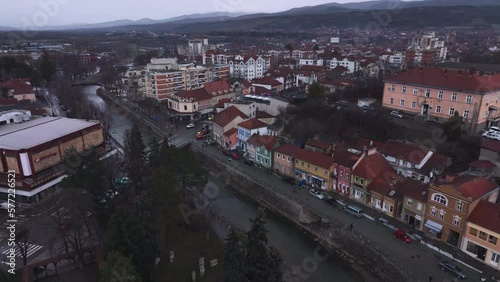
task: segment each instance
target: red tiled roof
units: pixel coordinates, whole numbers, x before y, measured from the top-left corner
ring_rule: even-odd
[[[213,122],[223,128],[227,125],[237,117],[241,117],[243,119],[247,119],[248,117],[236,107],[235,106],[231,106],[216,114],[215,115],[213,119]]]
[[[269,151],[271,151],[278,142],[278,139],[275,138],[271,136],[265,135],[253,134],[248,140],[247,142],[255,147],[258,147],[262,145]]]
[[[299,69],[303,71],[308,71],[319,72],[326,71],[325,67],[321,66],[311,65],[302,65]]]
[[[391,173],[385,174],[376,178],[371,182],[367,185],[367,189],[387,197],[390,197],[394,199],[402,200],[406,191],[419,186],[420,182],[416,180],[405,178],[392,172]]]
[[[282,83],[276,80],[271,77],[262,77],[264,78],[255,79],[251,82],[254,84],[258,84],[274,86],[278,86],[282,85]]]
[[[249,130],[261,128],[269,126],[267,124],[259,120],[254,118],[255,119],[250,119],[239,124],[237,125],[239,126]]]
[[[8,89],[22,89],[31,90],[32,94],[33,92],[33,87],[30,85],[26,83],[25,83],[23,79],[13,79],[2,83],[0,83],[0,87],[4,87]]]
[[[352,168],[358,160],[360,156],[349,152],[345,150],[337,150],[337,148],[334,152],[334,162],[339,165],[352,169]]]
[[[426,185],[422,185],[414,189],[410,189],[405,192],[404,194],[409,198],[416,200],[420,202],[425,203],[427,202],[428,196],[429,184],[424,184]]]
[[[377,152],[370,155],[362,157],[362,159],[354,169],[352,173],[358,176],[367,180],[373,179],[383,174],[388,173],[393,173],[394,171],[387,161],[380,153]]]
[[[200,89],[188,90],[182,90],[176,93],[175,95],[179,97],[187,99],[191,98],[195,100],[196,101],[202,101],[212,99],[212,96],[203,88],[198,88]]]
[[[500,90],[500,74],[488,76],[483,76],[474,74],[472,75],[465,71],[455,70],[447,70],[436,68],[424,68],[420,69],[414,69],[404,72],[398,74],[385,80],[387,82],[391,82],[428,87],[432,87],[442,89],[450,89],[460,91],[467,91],[483,93]]]
[[[256,118],[274,118],[274,116],[264,111],[261,111],[257,110],[256,113]]]
[[[476,160],[478,161],[471,162],[470,165],[472,167],[483,169],[493,168],[497,166],[496,165],[490,161],[486,160]]]
[[[223,134],[225,136],[230,137],[232,135],[237,134],[237,130],[236,128],[232,128],[230,129]]]
[[[324,169],[329,169],[333,164],[333,158],[329,156],[322,153],[303,149],[299,149],[296,153],[296,154],[295,158],[302,161],[306,162]]]
[[[263,94],[271,92],[271,90],[269,90],[263,87],[259,86],[254,86],[255,88],[255,92],[254,94],[262,95]]]
[[[221,101],[220,99],[216,105],[214,105],[214,108],[223,108],[225,107],[225,103],[231,102],[231,99],[221,99]]]
[[[500,141],[488,140],[486,141],[484,141],[481,147],[495,152],[500,152]]]
[[[389,140],[384,146],[381,150],[380,153],[386,156],[391,156],[409,162],[416,164],[419,164],[429,152],[429,150],[420,147],[415,144],[404,143],[392,140]]]
[[[218,80],[220,81],[216,81],[207,83],[204,84],[204,87],[208,93],[213,93],[215,92],[227,90],[229,94],[230,93],[233,92],[232,89],[232,88],[228,81],[224,80]]]
[[[461,175],[459,176],[453,177],[448,181],[441,183],[439,183],[437,187],[445,185],[454,187],[464,198],[469,198],[473,201],[484,196],[497,188],[498,186],[494,181],[487,179],[483,177],[478,177],[470,175]]]
[[[249,88],[253,86],[251,82],[244,80],[246,81],[244,81],[241,83],[244,87]]]
[[[481,200],[476,206],[468,218],[468,221],[472,223],[480,226],[484,228],[492,231],[496,233],[500,233],[500,205],[484,200]]]
[[[313,139],[308,139],[305,145],[308,146],[324,150],[326,151],[326,150],[330,149],[331,144],[327,142],[319,140]]]
[[[288,156],[294,157],[301,148],[300,148],[297,146],[290,144],[285,144],[275,149],[274,151],[285,155]]]
[[[348,72],[349,71],[347,67],[342,66],[339,66],[335,67],[336,68],[330,70],[331,72],[338,73]]]

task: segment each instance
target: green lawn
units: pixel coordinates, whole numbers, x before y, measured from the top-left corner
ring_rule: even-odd
[[[182,230],[182,235],[179,240],[175,243],[173,248],[175,253],[174,263],[170,263],[168,256],[170,250],[168,247],[162,251],[163,257],[156,268],[154,276],[154,281],[191,282],[191,273],[194,269],[197,274],[197,281],[202,281],[206,282],[219,281],[222,279],[223,271],[223,254],[224,246],[222,241],[218,238],[216,234],[210,231],[210,241],[207,241],[205,231],[194,232],[186,230]],[[198,261],[200,257],[205,257],[205,276],[202,278],[199,277],[199,270]],[[210,260],[218,259],[218,265],[214,267],[210,267]]]

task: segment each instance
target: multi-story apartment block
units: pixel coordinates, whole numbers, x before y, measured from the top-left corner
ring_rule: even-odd
[[[406,143],[390,140],[383,147],[380,152],[387,160],[391,166],[395,169],[398,174],[418,180],[424,183],[428,183],[443,173],[443,172],[451,163],[451,159],[447,157],[434,152],[426,148],[418,146],[417,144]]]
[[[142,66],[143,67],[137,67],[131,68],[125,73],[125,77],[123,79],[123,83],[128,94],[132,99],[137,98],[141,98],[145,95],[146,75],[146,67]]]
[[[188,45],[187,47],[186,54],[195,56],[200,55],[202,55],[204,52],[207,45],[208,47],[208,39],[206,38],[200,38],[196,39],[192,39],[188,41]]]
[[[335,69],[337,67],[342,66],[346,68],[347,68],[349,73],[353,73],[359,70],[360,68],[359,61],[353,58],[338,56],[339,57],[335,57],[330,60],[328,60],[326,66],[331,70]]]
[[[297,62],[297,67],[300,67],[305,65],[310,66],[323,66],[324,64],[324,63],[323,59],[306,59],[302,58],[304,59],[298,59]]]
[[[232,59],[228,62],[230,67],[230,74],[232,77],[241,78],[250,81],[256,78],[262,78],[264,74],[268,69],[265,68],[265,64],[264,59],[260,56],[245,56],[237,55]]]
[[[447,55],[447,47],[445,47],[445,41],[440,39],[436,37],[435,32],[430,32],[423,34],[419,34],[414,37],[408,49],[405,53],[406,58],[406,63],[409,65],[428,65],[432,64],[436,62],[440,62],[445,60]]]
[[[467,175],[453,177],[448,177],[442,181],[437,183],[431,183],[429,188],[426,211],[426,221],[424,225],[424,230],[436,235],[442,241],[454,246],[460,247],[464,235],[467,217],[471,214],[478,203],[482,200],[487,200],[493,203],[497,201],[499,189],[496,183],[483,177],[478,177]]]
[[[500,75],[482,76],[471,72],[455,71],[433,68],[421,68],[407,71],[386,79],[382,103],[384,107],[409,113],[419,115],[439,121],[445,121],[457,113],[463,117],[467,128],[472,132],[477,132],[489,126],[498,124],[500,120]]]
[[[488,201],[482,200],[477,205],[469,216],[467,220],[463,243],[461,247],[461,250],[485,264],[490,266],[497,270],[500,270],[500,205]]]

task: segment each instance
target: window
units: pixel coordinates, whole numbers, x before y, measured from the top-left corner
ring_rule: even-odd
[[[419,89],[415,88],[413,90],[413,95],[418,95],[418,90]]]
[[[390,205],[392,206],[389,206],[389,210],[392,214],[394,211],[394,206]]]
[[[455,114],[455,109],[454,108],[450,108],[449,111],[449,115],[452,116]]]
[[[452,93],[451,100],[456,101],[457,101],[458,94],[456,93]]]
[[[390,98],[389,100],[389,104],[394,104],[394,98]]]
[[[497,237],[490,235],[489,234],[488,241],[488,242],[494,245],[496,245],[497,241]]]
[[[310,169],[310,164],[307,164],[307,168]]]
[[[459,226],[460,225],[460,221],[461,221],[460,217],[456,216],[455,215],[453,219],[453,223],[455,226]]]
[[[303,167],[304,166],[304,162],[301,162],[301,166]]]
[[[444,95],[443,91],[439,91],[438,94],[438,99],[441,100],[442,100]]]
[[[408,199],[407,201],[407,205],[410,206],[412,206],[412,199]]]
[[[444,196],[440,194],[434,194],[432,198],[433,201],[437,202],[446,206],[447,204],[447,198]]]
[[[464,118],[468,118],[469,116],[469,111],[468,110],[464,110],[463,117]]]
[[[403,100],[400,100],[400,106],[405,106],[405,100],[401,99]]]
[[[477,254],[477,245],[469,241],[467,244],[466,249],[469,252],[475,254]]]
[[[282,155],[282,160],[285,160],[285,155]]]
[[[500,259],[500,254],[496,253],[492,253],[491,260],[493,262],[497,264],[499,263]]]
[[[318,167],[316,165],[314,169],[316,171],[318,171]]]
[[[277,153],[277,158],[280,158],[280,153]]]
[[[417,210],[421,211],[423,206],[422,203],[417,203]]]
[[[287,157],[287,161],[290,162],[291,158],[289,157]]]
[[[184,105],[184,110],[188,111],[187,110],[187,105]]]
[[[395,85],[391,85],[390,90],[390,91],[394,92],[395,90]]]
[[[349,173],[347,171],[345,174],[345,178],[349,178]]]
[[[339,176],[342,177],[343,177],[343,172],[341,169],[339,172]]]
[[[429,89],[427,89],[425,93],[425,97],[430,97],[431,90]]]
[[[414,109],[416,108],[416,102],[415,101],[411,103],[411,108]]]
[[[297,160],[296,159],[295,164],[297,164],[298,166],[299,161]]]
[[[402,86],[402,93],[406,93],[407,89],[407,87],[406,86]]]
[[[487,236],[487,234],[481,231],[480,230],[479,235],[478,237],[483,240],[486,240]]]
[[[436,106],[436,113],[441,113],[441,106]]]
[[[465,102],[466,100],[466,103],[471,103],[472,101],[472,95],[467,95],[466,98]]]
[[[456,208],[458,211],[462,211],[463,207],[463,203],[461,202],[457,202],[456,204]]]
[[[439,213],[439,219],[444,220],[445,214],[445,213],[442,209]]]
[[[328,170],[324,170],[324,175],[328,175]]]
[[[359,178],[357,177],[355,177],[355,181],[356,183],[359,182]]]
[[[431,214],[432,216],[436,216],[437,210],[437,209],[433,207],[432,209],[431,207]]]
[[[477,236],[478,230],[474,228],[470,228],[469,230],[469,234],[475,236]]]
[[[360,184],[363,185],[364,184],[364,180],[362,179],[360,179]]]

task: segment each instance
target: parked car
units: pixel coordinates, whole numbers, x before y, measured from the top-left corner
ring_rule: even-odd
[[[295,178],[291,177],[285,177],[281,179],[286,183],[290,184],[291,185],[295,185],[296,183],[296,182]]]
[[[196,134],[195,138],[198,139],[204,139],[208,136],[205,134]]]
[[[393,237],[397,238],[401,240],[406,243],[410,243],[411,242],[411,238],[404,230],[398,229],[393,233]]]
[[[233,160],[237,160],[241,159],[240,155],[236,152],[235,151],[231,151],[231,158],[235,159]]]
[[[246,159],[244,160],[244,164],[245,164],[249,166],[253,166],[255,164],[252,160]]]
[[[390,116],[399,118],[403,118],[403,116],[400,112],[396,111],[391,111]]]
[[[195,126],[195,124],[193,123],[191,123],[187,125],[186,126],[187,129],[194,128]]]
[[[322,192],[321,194],[321,192],[314,189],[312,189],[308,192],[312,195],[318,198],[319,199],[323,200],[325,198],[323,194]]]
[[[338,204],[337,200],[333,198],[328,198],[330,199],[325,199],[325,204],[329,205],[333,207],[336,207]]]
[[[466,279],[467,277],[463,270],[454,264],[448,261],[443,261],[439,263],[439,264],[442,270],[448,271],[456,275],[460,278],[462,279]]]
[[[209,133],[209,130],[207,129],[202,129],[196,132],[198,133],[196,134],[205,135]]]
[[[483,134],[482,136],[488,139],[496,140],[500,140],[500,134],[495,132],[488,131],[484,133]]]

